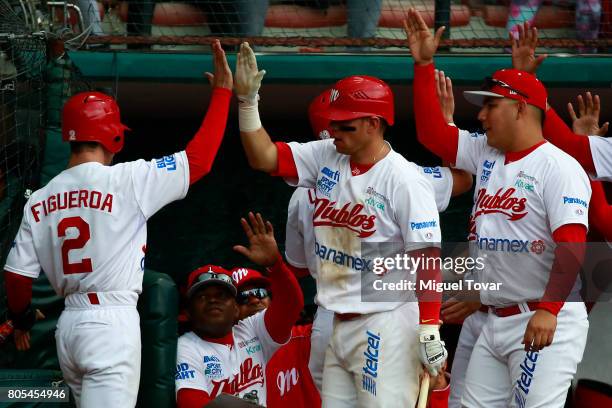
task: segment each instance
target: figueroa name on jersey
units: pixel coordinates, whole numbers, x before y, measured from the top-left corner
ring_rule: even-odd
[[[212,381],[213,387],[211,394],[213,396],[217,396],[222,392],[226,392],[232,395],[236,395],[240,392],[256,384],[264,385],[264,373],[261,365],[259,364],[253,366],[253,359],[249,357],[242,362],[239,373],[234,375],[231,381],[227,378],[220,381]]]
[[[40,222],[41,206],[43,215],[46,216],[55,211],[63,210],[71,208],[87,208],[98,209],[102,211],[112,212],[113,195],[108,193],[104,194],[97,191],[91,191],[83,189],[54,194],[39,202],[31,206],[31,212],[36,222]]]
[[[313,215],[313,226],[326,226],[341,227],[349,229],[357,233],[360,238],[365,238],[370,236],[376,232],[375,225],[376,215],[370,215],[362,214],[362,210],[364,209],[364,205],[360,204],[356,204],[351,207],[352,203],[347,203],[339,209],[335,208],[336,202],[326,199],[317,197],[315,203],[315,209]]]

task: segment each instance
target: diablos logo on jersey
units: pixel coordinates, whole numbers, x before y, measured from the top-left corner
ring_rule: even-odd
[[[364,210],[364,204],[358,204],[346,203],[340,208],[336,208],[337,202],[326,199],[317,197],[315,203],[315,208],[313,214],[313,226],[328,226],[346,228],[356,233],[359,238],[367,238],[376,232],[375,225],[376,215],[368,215]]]
[[[224,378],[219,381],[212,380],[213,388],[211,392],[211,396],[218,396],[221,392],[225,392],[234,395],[255,385],[264,386],[264,372],[261,364],[254,365],[252,357],[248,357],[242,362],[238,373],[231,378]]]
[[[501,214],[507,216],[509,221],[517,221],[525,217],[528,213],[526,209],[527,198],[523,197],[515,197],[516,189],[512,187],[505,189],[501,188],[493,195],[489,194],[485,188],[481,188],[478,192],[477,197],[475,201],[473,218],[475,219],[482,215],[493,214]]]

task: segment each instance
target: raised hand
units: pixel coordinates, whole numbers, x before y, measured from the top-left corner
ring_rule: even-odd
[[[435,70],[435,76],[436,92],[438,96],[442,112],[445,119],[447,123],[454,123],[453,116],[455,107],[454,98],[451,79],[445,75],[443,71]]]
[[[255,215],[250,211],[248,215],[249,222],[245,218],[241,218],[241,223],[244,231],[249,241],[249,248],[237,244],[233,249],[245,256],[250,260],[255,263],[262,266],[271,266],[279,259],[280,255],[274,236],[273,226],[269,221],[265,221],[259,213]]]
[[[213,42],[212,46],[214,73],[206,72],[205,74],[213,87],[220,87],[232,90],[233,85],[233,79],[231,70],[229,67],[225,53],[222,48],[219,40],[218,39]]]
[[[412,8],[408,9],[408,17],[403,22],[405,32],[407,36],[409,46],[414,62],[420,65],[427,65],[433,62],[433,58],[435,54],[445,27],[439,27],[434,36],[430,31],[419,12]]]
[[[582,95],[578,95],[577,99],[578,115],[577,115],[571,102],[568,105],[568,111],[572,121],[572,129],[574,133],[582,135],[590,135],[603,136],[608,132],[609,122],[604,123],[601,127],[599,126],[600,106],[600,99],[598,95],[592,96],[591,92],[587,92],[584,97]]]
[[[515,39],[512,33],[509,33],[509,37],[512,47],[512,62],[513,68],[535,74],[538,68],[547,56],[547,54],[536,56],[535,53],[538,41],[537,27],[530,27],[528,22],[524,22],[524,25],[518,25],[518,39]]]
[[[262,79],[266,72],[265,70],[258,70],[255,54],[246,41],[240,45],[240,49],[237,55],[234,87],[239,100],[254,103],[257,101],[258,93]]]

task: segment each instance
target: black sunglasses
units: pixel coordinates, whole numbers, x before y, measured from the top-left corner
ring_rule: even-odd
[[[525,98],[529,98],[529,96],[523,92],[520,91],[512,87],[506,83],[497,79],[489,77],[485,78],[485,82],[483,86],[483,90],[489,90],[493,88],[494,86],[498,86],[509,90],[515,93],[524,97]]]
[[[354,126],[344,125],[333,125],[332,124],[331,129],[335,131],[348,132],[354,132],[358,129]]]
[[[250,297],[253,296],[260,300],[270,296],[270,292],[266,289],[262,288],[256,288],[244,291],[238,293],[236,300],[239,305],[243,305],[248,303]]]

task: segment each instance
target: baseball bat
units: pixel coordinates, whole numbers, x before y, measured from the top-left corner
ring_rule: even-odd
[[[417,408],[426,408],[427,404],[428,395],[429,391],[430,377],[429,373],[426,370],[424,373],[423,379],[421,380],[421,384],[419,394],[417,405]]]

